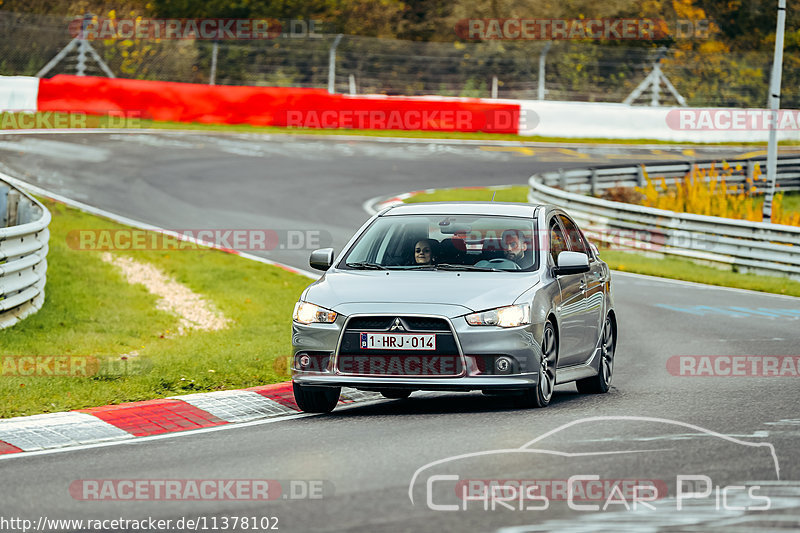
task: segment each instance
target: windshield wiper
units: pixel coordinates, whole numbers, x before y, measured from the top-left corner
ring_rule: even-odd
[[[379,264],[365,261],[359,261],[361,262],[346,263],[346,266],[351,268],[358,269],[386,270],[386,267]]]
[[[417,265],[409,265],[405,266],[397,267],[398,269],[407,270],[431,270],[435,269],[435,265],[429,264],[421,264]]]
[[[479,267],[472,265],[459,265],[446,263],[443,263],[436,265],[436,269],[455,271],[496,271],[501,272],[505,270],[489,267]]]

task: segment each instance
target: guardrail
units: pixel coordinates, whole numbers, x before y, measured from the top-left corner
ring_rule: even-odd
[[[49,234],[48,226],[51,220],[51,214],[43,205],[25,193],[0,180],[0,329],[8,327],[39,310],[44,302]]]
[[[606,200],[588,195],[613,187],[629,187],[645,184],[644,171],[652,178],[665,178],[668,184],[680,179],[693,167],[708,168],[720,162],[704,161],[632,166],[603,167],[551,172],[533,175],[529,180],[528,202],[547,203],[564,207],[584,228],[588,237],[610,244],[649,252],[679,256],[710,262],[719,266],[727,266],[737,271],[789,277],[800,280],[800,227],[683,213]],[[800,157],[785,157],[778,160],[778,181],[781,190],[800,190]],[[742,182],[752,175],[757,164],[765,165],[763,157],[739,162],[741,168],[734,168],[734,176],[725,180],[730,184]],[[755,186],[766,187],[765,181],[758,181]]]

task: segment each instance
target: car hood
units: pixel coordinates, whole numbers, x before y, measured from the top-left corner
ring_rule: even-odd
[[[538,282],[540,277],[536,273],[510,272],[397,271],[351,271],[337,270],[328,273],[309,287],[302,299],[346,315],[364,312],[432,312],[433,306],[450,317],[512,304],[520,295]]]

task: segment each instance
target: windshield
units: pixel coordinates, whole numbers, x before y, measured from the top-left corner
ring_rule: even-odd
[[[338,266],[345,269],[390,269],[504,271],[534,271],[538,266],[538,254],[534,242],[535,228],[533,219],[482,215],[405,215],[381,217],[375,220],[360,237]]]

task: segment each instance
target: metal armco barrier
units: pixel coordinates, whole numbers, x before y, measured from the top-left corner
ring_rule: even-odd
[[[44,303],[49,233],[48,226],[51,220],[51,214],[45,207],[27,194],[0,180],[0,329],[11,326],[25,317],[38,311]]]
[[[588,195],[614,187],[631,187],[644,184],[644,171],[653,179],[665,178],[668,184],[683,178],[693,166],[700,168],[721,167],[721,162],[704,161],[632,166],[603,167],[534,174],[529,180],[528,202],[547,203],[563,207],[581,224],[589,237],[609,244],[650,252],[684,257],[728,266],[736,271],[788,277],[800,280],[800,227],[683,213],[606,200]],[[788,158],[778,160],[778,182],[781,190],[800,190],[800,157]],[[725,177],[728,184],[742,183],[754,170],[757,163],[764,169],[764,158],[730,162],[731,167],[741,166],[732,177]],[[757,181],[756,186],[765,186],[765,181]]]

